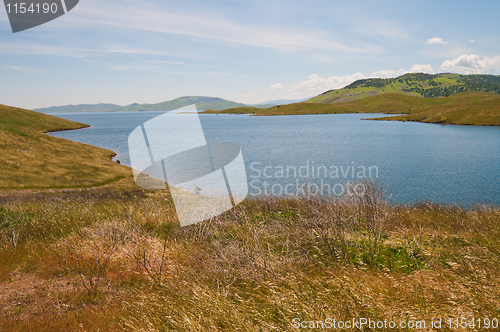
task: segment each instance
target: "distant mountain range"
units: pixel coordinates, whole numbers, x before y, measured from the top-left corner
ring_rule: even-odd
[[[221,98],[197,96],[186,96],[155,104],[139,104],[135,103],[127,106],[123,106],[112,104],[97,104],[93,105],[85,104],[76,105],[58,106],[46,108],[33,109],[33,111],[44,113],[60,113],[83,112],[106,112],[129,111],[163,111],[174,110],[189,105],[196,104],[197,110],[205,110],[209,109],[220,110],[230,108],[246,106],[245,104],[229,101]]]
[[[46,108],[34,109],[32,110],[42,113],[62,113],[83,112],[103,112],[112,111],[123,106],[112,104],[107,104],[101,103],[99,104],[83,104],[75,105],[57,106]]]

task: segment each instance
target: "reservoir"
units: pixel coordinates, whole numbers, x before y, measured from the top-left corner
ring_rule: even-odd
[[[231,142],[240,145],[245,164],[250,195],[255,196],[273,193],[278,195],[310,193],[318,192],[323,194],[338,195],[349,190],[359,180],[370,179],[383,185],[387,199],[393,203],[433,202],[468,207],[478,204],[491,204],[500,205],[500,127],[445,125],[408,122],[362,120],[386,114],[343,114],[276,116],[220,115],[201,114],[200,118],[207,142]],[[82,113],[52,114],[59,117],[88,124],[91,128],[51,133],[50,135],[97,146],[113,150],[118,155],[113,159],[130,166],[127,143],[129,134],[139,125],[161,114],[161,112],[112,112],[108,113]]]

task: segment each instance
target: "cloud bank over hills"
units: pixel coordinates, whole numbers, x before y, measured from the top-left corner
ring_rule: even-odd
[[[306,80],[286,86],[278,82],[270,86],[267,90],[274,90],[288,92],[290,95],[303,97],[315,93],[320,93],[327,90],[338,89],[346,86],[359,79],[372,78],[393,78],[408,73],[427,73],[431,74],[436,73],[435,69],[429,64],[416,64],[407,69],[402,69],[396,70],[390,69],[386,69],[375,71],[368,75],[357,72],[351,75],[339,76],[335,76],[324,78],[317,74],[310,75]],[[453,59],[444,61],[440,66],[441,72],[446,72],[466,74],[487,74],[496,71],[500,68],[500,56],[480,58],[478,55],[473,54],[467,55],[465,54]],[[432,38],[436,40],[442,38]]]

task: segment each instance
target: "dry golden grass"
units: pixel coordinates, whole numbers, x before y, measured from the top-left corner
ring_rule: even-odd
[[[0,329],[8,331],[128,330],[141,331],[291,331],[293,319],[310,320],[367,318],[399,321],[411,319],[428,321],[437,318],[498,318],[500,310],[499,208],[479,206],[469,210],[429,204],[410,206],[388,206],[382,201],[376,188],[367,195],[336,200],[313,198],[274,198],[248,199],[234,209],[220,216],[192,226],[180,228],[168,193],[123,187],[86,189],[56,192],[4,192],[0,194],[0,281]]]

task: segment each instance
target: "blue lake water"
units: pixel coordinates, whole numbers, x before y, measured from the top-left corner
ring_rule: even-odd
[[[222,141],[237,143],[241,148],[246,167],[250,194],[255,196],[263,193],[286,194],[299,194],[309,186],[309,191],[333,194],[339,194],[348,190],[351,183],[369,177],[383,184],[386,190],[386,197],[393,203],[410,203],[426,201],[463,206],[470,206],[476,203],[500,205],[500,127],[485,127],[361,120],[368,117],[385,116],[381,114],[334,114],[263,117],[240,115],[199,115],[208,142]],[[143,123],[161,114],[161,112],[123,112],[117,113],[87,113],[53,114],[58,117],[89,124],[91,128],[53,133],[52,135],[113,150],[122,164],[130,165],[127,142],[130,132]]]

